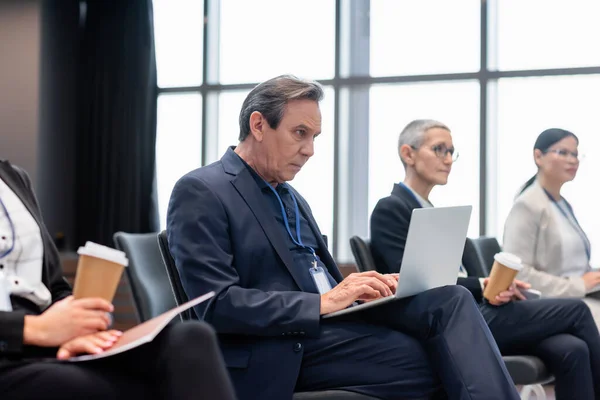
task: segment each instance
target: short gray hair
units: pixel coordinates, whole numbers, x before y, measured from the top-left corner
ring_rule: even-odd
[[[408,145],[414,148],[419,148],[422,144],[424,140],[425,134],[429,129],[438,128],[446,130],[450,132],[448,126],[436,120],[428,119],[418,119],[412,121],[408,124],[405,127],[399,135],[398,144],[398,153],[404,166],[406,165],[400,154],[400,150],[403,145]]]
[[[300,79],[292,75],[281,75],[259,84],[250,92],[244,101],[239,116],[239,124],[240,128],[239,139],[240,142],[244,141],[248,136],[250,132],[250,125],[249,118],[254,111],[260,112],[266,119],[272,129],[276,129],[281,121],[283,117],[286,106],[289,101],[296,100],[312,100],[317,102],[321,101],[324,95],[321,85],[317,82]]]

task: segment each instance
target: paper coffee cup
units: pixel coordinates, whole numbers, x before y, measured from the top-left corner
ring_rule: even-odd
[[[494,257],[494,263],[490,274],[488,283],[483,293],[483,296],[490,301],[494,301],[496,296],[500,293],[507,290],[513,282],[517,274],[522,268],[521,259],[513,254],[502,252],[496,254]]]
[[[75,280],[73,294],[75,299],[90,297],[99,297],[111,302],[117,289],[123,270],[128,264],[128,260],[124,252],[88,241],[85,246],[78,249],[79,258]]]

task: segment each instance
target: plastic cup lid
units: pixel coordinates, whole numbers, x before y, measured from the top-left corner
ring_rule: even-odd
[[[505,252],[502,252],[495,254],[494,259],[501,264],[509,268],[516,270],[522,270],[522,260],[517,256],[513,254]]]
[[[79,247],[77,254],[81,255],[85,255],[103,259],[125,266],[128,266],[128,260],[124,252],[105,246],[89,241],[87,241],[84,247]]]

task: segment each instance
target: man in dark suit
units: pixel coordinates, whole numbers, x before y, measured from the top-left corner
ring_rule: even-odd
[[[489,302],[482,297],[482,290],[489,280],[463,276],[458,279],[458,284],[467,287],[480,304],[480,309],[500,349],[503,354],[535,354],[543,360],[556,378],[556,399],[595,399],[600,395],[600,337],[592,316],[588,308],[582,301],[574,299],[552,299],[521,301],[525,299],[519,289],[530,286],[518,280],[507,290]],[[378,271],[385,273],[401,272],[401,264],[413,208],[434,207],[429,200],[429,194],[435,185],[445,185],[453,163],[457,157],[449,128],[440,122],[432,120],[414,120],[405,127],[399,137],[398,152],[406,172],[404,182],[394,185],[391,195],[379,201],[371,215],[371,248]]]
[[[367,301],[394,294],[398,277],[374,272],[352,274],[344,280],[329,252],[306,201],[288,184],[314,153],[314,141],[322,129],[319,103],[324,93],[319,85],[289,76],[281,76],[262,83],[252,90],[244,101],[240,115],[240,143],[227,151],[220,161],[188,173],[175,185],[169,205],[167,224],[169,246],[181,275],[184,287],[190,298],[214,290],[217,296],[196,308],[197,315],[212,324],[218,333],[224,357],[240,399],[291,399],[293,392],[336,388],[358,392],[382,399],[450,398],[455,399],[519,399],[494,342],[469,292],[460,287],[444,287],[349,315],[345,318],[321,320],[320,316],[351,306],[357,301]],[[476,364],[470,356],[474,350],[479,356]]]

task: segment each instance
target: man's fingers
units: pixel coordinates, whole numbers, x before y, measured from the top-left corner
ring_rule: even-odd
[[[360,294],[357,297],[357,299],[367,301],[377,299],[381,297],[381,293],[365,283],[357,288],[358,289]]]
[[[374,289],[379,291],[381,294],[381,296],[385,297],[389,296],[393,294],[391,290],[387,284],[386,285],[387,282],[381,280],[375,277],[367,277],[361,282],[368,285]]]
[[[392,279],[388,285],[393,295],[394,294],[395,294],[398,283],[397,281]]]
[[[366,279],[372,282],[375,280],[381,282],[382,286],[372,283],[369,283],[369,285],[376,289],[380,291],[382,296],[394,295],[397,284],[399,274],[381,274],[376,271],[366,271],[361,273],[351,274],[352,277],[352,281],[358,284],[362,284]]]

